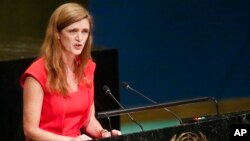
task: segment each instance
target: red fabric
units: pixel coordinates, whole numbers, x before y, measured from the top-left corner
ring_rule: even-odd
[[[40,128],[52,132],[56,134],[69,136],[74,137],[80,135],[80,129],[86,124],[88,120],[88,116],[90,112],[90,108],[93,102],[94,96],[94,84],[93,80],[94,78],[95,64],[93,61],[89,60],[85,69],[84,72],[88,80],[91,80],[91,85],[78,84],[78,91],[71,93],[69,97],[63,97],[56,94],[50,93],[46,88],[47,73],[44,64],[44,59],[40,58],[33,63],[29,67],[24,73],[21,78],[21,86],[23,86],[26,77],[31,76],[37,80],[43,88],[44,94],[43,106],[42,107],[40,123]]]

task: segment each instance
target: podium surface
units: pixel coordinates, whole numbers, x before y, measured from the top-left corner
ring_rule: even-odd
[[[187,119],[182,125],[175,126],[156,129],[147,131],[121,135],[122,136],[100,139],[97,141],[181,141],[185,140],[194,141],[194,140],[201,141],[226,141],[230,140],[230,125],[239,124],[250,124],[250,111],[243,111],[241,112],[229,113],[217,115],[209,116],[206,117],[201,120],[196,121]]]

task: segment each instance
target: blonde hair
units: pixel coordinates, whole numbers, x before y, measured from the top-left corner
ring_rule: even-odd
[[[83,19],[87,18],[90,24],[89,36],[87,40],[84,48],[82,52],[76,59],[74,63],[74,71],[75,75],[79,82],[84,80],[84,76],[83,71],[86,65],[88,60],[91,59],[92,38],[93,24],[92,18],[88,11],[84,7],[79,4],[75,3],[67,3],[58,7],[52,14],[50,18],[46,32],[44,41],[42,45],[41,52],[41,57],[43,57],[45,61],[45,66],[47,70],[48,74],[48,79],[46,83],[47,88],[51,91],[56,92],[61,95],[65,96],[68,92],[67,86],[68,86],[67,80],[65,78],[66,73],[63,66],[65,65],[62,58],[62,53],[63,49],[58,38],[58,34],[66,27],[74,23]]]

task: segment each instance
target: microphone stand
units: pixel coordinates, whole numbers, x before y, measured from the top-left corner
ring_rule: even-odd
[[[109,86],[104,85],[106,86],[103,86],[103,91],[104,89],[105,93],[109,94],[115,101],[122,109],[125,109],[120,103],[113,95],[108,87]],[[142,131],[143,133],[144,131],[144,130],[141,124],[140,124],[135,120],[134,119],[130,114],[131,113],[127,113],[127,114],[131,120],[132,121],[139,126]]]
[[[113,129],[111,123],[110,117],[106,114],[105,114],[108,120],[110,130],[111,134],[111,137],[113,137],[112,130]]]

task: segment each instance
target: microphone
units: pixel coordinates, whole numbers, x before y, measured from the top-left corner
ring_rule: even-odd
[[[104,92],[110,95],[111,96],[113,100],[115,100],[116,103],[123,109],[125,109],[121,104],[114,96],[111,92],[108,86],[106,85],[104,85],[103,88]],[[140,124],[136,121],[135,121],[131,115],[129,114],[131,113],[127,113],[128,116],[131,120],[133,122],[139,126],[142,131],[144,131],[144,130],[141,124]]]
[[[157,102],[151,99],[138,91],[129,86],[129,84],[125,82],[121,82],[120,86],[123,88],[124,88],[133,92],[136,94],[140,95],[141,96],[149,101],[154,104],[159,104]],[[178,116],[173,112],[165,107],[163,109],[171,114],[172,114],[179,122],[181,126],[183,122],[179,116]]]

